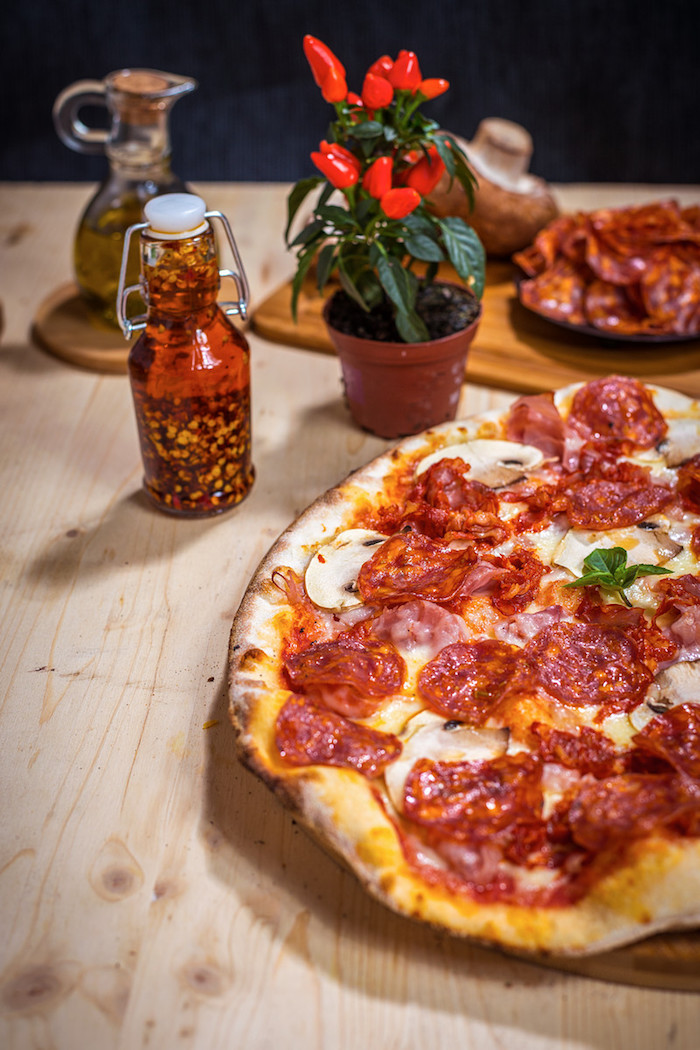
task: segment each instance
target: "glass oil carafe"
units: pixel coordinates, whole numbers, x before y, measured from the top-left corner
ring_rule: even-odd
[[[204,202],[193,194],[170,194],[152,200],[144,206],[146,221],[130,228],[126,233],[117,304],[118,319],[126,337],[139,328],[141,333],[129,352],[128,367],[144,469],[144,488],[152,503],[163,511],[184,517],[212,516],[233,507],[246,496],[254,481],[251,447],[249,344],[229,318],[230,314],[246,315],[248,286],[230,226],[222,213],[206,211]],[[128,299],[139,288],[126,286],[126,265],[131,240],[140,240],[141,292],[146,304],[146,317],[127,318]],[[214,234],[209,218],[221,219],[238,271],[220,270]],[[217,303],[221,275],[233,277],[238,289],[238,302]]]
[[[75,277],[81,292],[96,316],[113,326],[117,325],[115,307],[125,230],[143,219],[144,204],[157,195],[186,190],[185,184],[170,170],[169,115],[175,100],[198,87],[196,81],[191,78],[149,69],[124,69],[110,74],[102,81],[80,81],[66,88],[57,98],[52,112],[58,135],[66,145],[79,152],[105,154],[109,162],[109,174],[88,204],[79,222],[74,242],[73,256]],[[107,129],[88,127],[80,118],[80,111],[87,106],[106,106],[111,121]],[[138,245],[134,243],[128,271],[130,281],[137,282],[139,273]]]

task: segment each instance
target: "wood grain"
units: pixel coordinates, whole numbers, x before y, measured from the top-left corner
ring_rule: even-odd
[[[510,263],[490,262],[487,267],[482,319],[467,361],[466,382],[529,393],[556,388],[578,381],[614,373],[629,374],[650,382],[661,383],[695,397],[700,397],[700,339],[673,343],[617,342],[571,331],[535,315],[519,303],[513,279],[515,270]],[[255,311],[251,322],[256,332],[267,339],[287,345],[334,353],[321,315],[326,296],[334,291],[332,286],[323,297],[317,292],[312,278],[307,278],[299,296],[297,324],[291,317],[291,284],[287,283],[275,290]],[[450,266],[442,266],[440,276],[452,281],[458,277]]]
[[[253,454],[258,476],[249,498],[231,513],[209,521],[176,521],[150,508],[141,496],[141,463],[127,377],[76,367],[35,345],[29,336],[37,312],[51,292],[70,281],[71,237],[92,185],[0,185],[0,239],[5,327],[0,348],[0,740],[0,929],[0,1046],[9,1050],[173,1050],[253,1050],[302,1046],[307,1050],[360,1050],[378,1045],[406,1050],[456,1046],[485,1050],[628,1050],[692,1050],[700,1027],[700,996],[677,990],[694,964],[695,934],[639,945],[625,973],[609,963],[615,984],[545,967],[446,938],[384,910],[306,836],[266,789],[238,764],[226,710],[226,658],[230,623],[256,564],[286,525],[315,497],[390,445],[355,429],[342,403],[338,365],[332,356],[272,343],[250,332],[253,379]],[[281,245],[287,186],[205,184],[198,188],[211,208],[220,208],[231,220],[250,280],[254,308],[289,278],[290,262]],[[675,957],[678,986],[651,989],[642,956],[661,945]],[[460,414],[506,407],[514,392],[466,384]],[[573,199],[615,200],[634,188],[584,188],[569,192]]]

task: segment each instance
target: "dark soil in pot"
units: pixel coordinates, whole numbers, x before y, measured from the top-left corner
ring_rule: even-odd
[[[480,302],[469,289],[453,284],[436,282],[419,289],[416,302],[416,311],[426,325],[431,339],[438,339],[469,326],[479,314]],[[368,312],[343,292],[334,293],[328,308],[327,321],[334,328],[348,335],[385,342],[401,342],[393,318],[393,307],[388,301]]]

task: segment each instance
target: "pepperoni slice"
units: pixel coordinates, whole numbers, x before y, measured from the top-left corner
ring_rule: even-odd
[[[678,468],[677,481],[677,491],[684,509],[700,513],[700,455],[696,455],[684,463]]]
[[[571,484],[565,494],[567,516],[573,526],[584,529],[603,530],[626,527],[642,521],[663,509],[673,498],[672,491],[665,486],[648,483],[640,489],[638,482],[598,478],[588,480],[581,479]]]
[[[401,754],[402,746],[397,737],[354,722],[340,715],[321,708],[296,694],[288,699],[279,712],[275,727],[275,743],[280,754],[286,761],[295,766],[328,765],[352,768],[368,778],[376,777]]]
[[[531,729],[538,742],[538,753],[544,762],[552,762],[570,769],[574,769],[582,775],[589,773],[599,779],[622,771],[621,761],[611,741],[602,733],[588,726],[582,726],[574,733],[560,730],[535,722]]]
[[[404,796],[404,811],[410,819],[422,825],[448,831],[453,837],[483,839],[492,834],[520,823],[529,823],[539,815],[542,806],[541,763],[529,754],[517,753],[502,756],[491,761],[434,762],[428,759],[419,759],[412,768],[406,780]]]
[[[500,695],[508,679],[514,672],[521,651],[515,646],[492,638],[469,642],[458,642],[447,646],[432,660],[422,668],[417,681],[418,694],[431,709],[448,718],[455,718],[476,724],[483,724],[488,717],[491,705]]]
[[[700,703],[689,703],[675,706],[665,713],[656,717],[639,733],[634,737],[634,742],[654,754],[663,758],[679,772],[700,781]]]
[[[663,633],[653,621],[648,621],[642,608],[629,608],[614,603],[598,604],[586,593],[582,598],[576,610],[576,618],[584,622],[621,628],[635,644],[642,660],[653,672],[662,663],[670,663],[678,653],[678,644]]]
[[[574,842],[596,854],[604,850],[622,850],[631,840],[652,834],[677,821],[698,806],[699,797],[697,791],[685,784],[682,778],[674,774],[627,773],[600,781],[589,782],[583,786],[569,809],[569,822]]]
[[[512,616],[524,610],[533,600],[538,591],[542,577],[548,570],[534,553],[525,548],[516,548],[511,554],[502,559],[505,572],[497,578],[496,593],[491,596],[492,605],[504,616]]]
[[[638,380],[628,377],[614,375],[587,383],[575,393],[568,419],[569,424],[574,426],[585,438],[608,439],[625,442],[631,446],[643,449],[650,448],[657,444],[666,433],[667,425],[662,415],[655,405],[650,393]]]
[[[519,294],[523,304],[536,312],[553,320],[573,324],[586,324],[584,305],[585,282],[581,267],[564,257],[559,257],[542,273],[523,281],[520,285]]]
[[[700,328],[700,247],[696,244],[658,247],[651,255],[647,269],[641,281],[641,292],[644,305],[655,325],[664,330],[680,334],[696,333]]]
[[[589,705],[603,705],[604,710],[629,710],[638,703],[652,679],[652,674],[641,660],[636,647],[621,629],[590,624],[559,622],[544,628],[525,648],[523,658],[535,677],[549,694],[564,703],[576,706]]]
[[[627,287],[596,279],[587,287],[585,295],[585,309],[588,319],[592,325],[606,332],[625,334],[636,334],[653,328],[653,321],[647,317],[644,310],[628,292]]]
[[[294,689],[307,695],[323,706],[340,714],[361,718],[374,711],[382,699],[400,690],[405,677],[405,664],[399,653],[390,644],[370,639],[365,641],[349,637],[340,637],[334,640],[319,642],[285,659],[285,670]]]
[[[499,505],[498,498],[491,488],[478,481],[469,479],[466,475],[470,465],[457,458],[440,460],[423,473],[409,495],[406,503],[411,509],[401,520],[400,526],[410,525],[432,538],[449,539],[453,537],[468,538],[477,542],[500,543],[508,536],[508,529],[499,519]]]
[[[455,595],[467,574],[476,561],[476,555],[472,549],[454,550],[419,533],[407,532],[390,537],[361,568],[357,580],[358,590],[365,603],[396,604],[418,598],[433,601],[447,601]]]

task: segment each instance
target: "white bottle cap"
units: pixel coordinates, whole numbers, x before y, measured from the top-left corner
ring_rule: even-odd
[[[204,232],[208,226],[205,216],[206,206],[203,200],[196,195],[185,193],[173,193],[158,196],[147,202],[144,208],[145,217],[149,224],[149,234],[161,239],[179,239]]]

